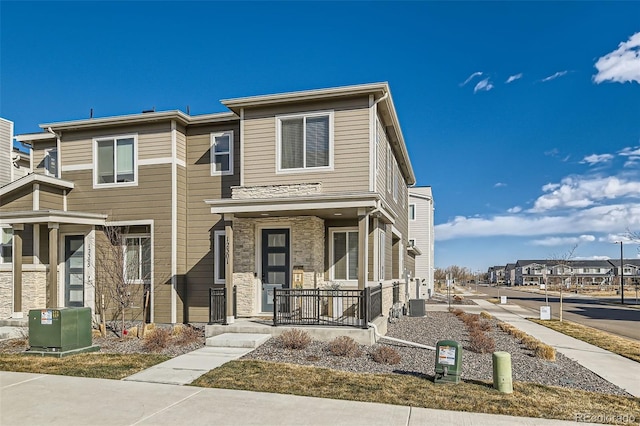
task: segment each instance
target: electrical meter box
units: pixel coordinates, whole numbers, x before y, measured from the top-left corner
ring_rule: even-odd
[[[42,352],[61,353],[85,348],[92,347],[92,328],[91,308],[71,308],[37,309],[29,311],[29,352]]]
[[[293,288],[299,289],[303,288],[304,280],[304,267],[302,266],[297,265],[293,267],[292,276],[292,280]]]
[[[462,354],[462,346],[457,342],[450,340],[437,341],[436,348],[435,371],[434,383],[459,383],[461,374]]]

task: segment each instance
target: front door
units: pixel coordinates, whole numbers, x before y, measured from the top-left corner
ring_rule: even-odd
[[[84,307],[84,235],[73,235],[71,236],[65,236],[65,307]]]
[[[262,312],[273,312],[273,288],[289,288],[290,282],[290,241],[288,229],[262,229]]]

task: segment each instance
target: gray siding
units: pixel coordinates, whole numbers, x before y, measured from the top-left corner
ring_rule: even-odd
[[[422,254],[416,258],[415,267],[415,276],[432,280],[433,268],[434,262],[433,255],[434,251],[433,247],[434,243],[433,226],[433,202],[418,196],[412,196],[411,194],[415,194],[425,196],[431,196],[431,188],[427,187],[415,187],[410,190],[410,204],[416,204],[416,221],[410,221],[410,238],[416,239],[416,247],[418,247]]]

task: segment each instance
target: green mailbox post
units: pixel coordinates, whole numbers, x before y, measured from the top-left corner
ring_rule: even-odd
[[[434,383],[459,383],[461,374],[462,352],[462,346],[457,342],[450,340],[437,341],[436,348],[435,373]]]
[[[37,309],[29,311],[29,342],[30,348],[27,353],[42,355],[63,356],[68,354],[100,350],[98,346],[92,346],[92,335],[91,308],[56,308],[54,309]]]

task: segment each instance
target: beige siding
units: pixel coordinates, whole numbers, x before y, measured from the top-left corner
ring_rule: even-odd
[[[386,178],[387,174],[386,164],[388,141],[385,131],[380,120],[378,118],[376,122],[376,186],[377,192],[383,194],[387,192]]]
[[[359,97],[337,101],[300,104],[268,109],[264,108],[246,111],[244,126],[244,182],[246,186],[270,184],[286,184],[322,182],[324,193],[369,191],[369,120],[368,97]],[[334,111],[334,170],[322,172],[276,173],[276,115],[329,110]]]
[[[187,195],[186,172],[185,167],[177,166],[177,247],[178,265],[177,272],[180,276],[186,273],[186,248],[187,215],[187,208],[186,203]]]
[[[24,187],[4,196],[0,197],[0,211],[4,212],[17,211],[29,211],[33,210],[33,192],[32,185],[28,187]]]
[[[63,210],[63,191],[60,189],[48,187],[41,184],[39,194],[39,210]]]
[[[180,161],[186,162],[186,153],[187,149],[186,144],[187,139],[186,136],[186,127],[178,125],[176,135],[177,133],[177,140],[176,149],[177,159]]]
[[[208,290],[213,284],[214,264],[213,253],[214,230],[223,230],[224,226],[221,216],[212,214],[209,206],[204,203],[205,199],[231,198],[230,187],[239,185],[240,181],[239,175],[240,169],[239,121],[232,121],[215,125],[190,127],[187,134],[187,190],[186,207],[188,214],[187,226],[186,275],[187,298],[189,309],[187,321],[198,322],[208,321]],[[233,130],[234,134],[234,175],[226,176],[211,176],[210,149],[210,133]]]

